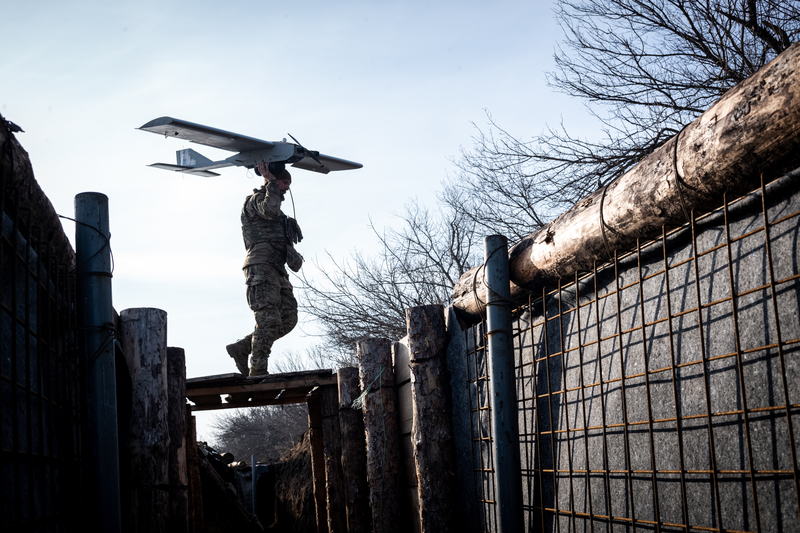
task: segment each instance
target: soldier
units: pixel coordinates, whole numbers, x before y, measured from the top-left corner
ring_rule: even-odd
[[[285,265],[297,272],[302,267],[303,257],[294,249],[294,245],[302,240],[302,234],[295,220],[285,215],[280,208],[285,194],[290,188],[291,176],[283,164],[266,164],[262,162],[257,167],[259,174],[265,178],[265,184],[246,198],[241,215],[243,237],[247,253],[243,268],[246,282],[248,304],[255,314],[256,326],[253,333],[226,347],[241,373],[250,376],[268,375],[268,358],[274,341],[288,334],[298,322],[297,304]],[[247,358],[251,354],[250,363],[248,372]]]

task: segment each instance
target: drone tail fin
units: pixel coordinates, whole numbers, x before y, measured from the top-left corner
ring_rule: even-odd
[[[176,152],[178,166],[194,168],[199,167],[201,168],[210,166],[214,164],[214,162],[192,149],[183,149]]]
[[[206,177],[212,177],[219,176],[219,174],[208,170],[195,169],[192,167],[179,165],[175,165],[164,163],[156,163],[149,165],[151,167],[196,175]]]

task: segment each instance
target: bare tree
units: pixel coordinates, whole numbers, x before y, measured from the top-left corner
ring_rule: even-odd
[[[415,199],[407,205],[401,218],[402,226],[400,230],[388,229],[381,231],[372,227],[381,247],[381,253],[373,259],[357,251],[347,260],[338,261],[328,254],[334,266],[327,269],[316,265],[324,281],[312,283],[304,276],[301,289],[303,294],[301,309],[318,320],[322,327],[323,345],[337,355],[332,356],[341,362],[352,362],[356,341],[371,337],[384,337],[397,340],[405,335],[405,309],[415,306],[433,304],[446,304],[450,301],[452,288],[460,276],[475,264],[472,221],[449,209],[431,212],[421,207]]]
[[[215,418],[212,424],[215,440],[214,447],[221,452],[231,452],[237,460],[249,461],[251,455],[255,455],[257,461],[269,463],[277,461],[284,452],[293,445],[308,428],[306,404],[292,404],[283,406],[265,406],[240,409],[228,412]]]
[[[555,52],[556,71],[549,74],[549,85],[581,100],[602,126],[597,140],[574,137],[563,123],[525,141],[506,131],[490,117],[487,129],[477,128],[473,146],[454,161],[459,172],[447,178],[439,198],[439,210],[432,214],[412,202],[401,219],[402,229],[375,230],[383,251],[374,259],[355,251],[348,260],[333,261],[333,268],[320,268],[325,282],[313,284],[304,279],[303,310],[320,321],[329,346],[348,354],[358,339],[377,335],[396,339],[404,335],[404,310],[410,306],[449,302],[453,285],[463,273],[478,262],[479,237],[500,232],[513,241],[522,239],[601,186],[618,177],[671,138],[735,84],[747,78],[798,39],[800,32],[800,0],[556,0],[556,16],[566,36]]]
[[[306,370],[333,369],[336,365],[335,359],[325,350],[320,345],[317,345],[306,348],[301,352],[294,350],[288,350],[274,354],[270,358],[270,367],[277,373],[287,373],[298,372]]]
[[[734,85],[748,77],[797,40],[800,30],[800,3],[796,0],[557,0],[556,15],[566,39],[555,51],[556,71],[548,74],[549,85],[581,100],[603,127],[598,140],[589,140],[573,136],[563,122],[526,141],[514,136],[489,118],[487,130],[478,129],[472,149],[464,152],[456,162],[460,173],[448,181],[441,199],[486,232],[500,232],[518,241],[597,188],[618,177],[681,130]]]

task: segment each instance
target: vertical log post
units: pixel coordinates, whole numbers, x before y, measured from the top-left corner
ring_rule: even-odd
[[[470,392],[470,364],[465,354],[468,353],[467,339],[458,321],[455,311],[451,305],[446,311],[446,325],[448,334],[446,358],[450,383],[451,403],[451,416],[456,462],[456,485],[458,489],[455,495],[455,526],[460,533],[476,533],[483,528],[483,523],[478,514],[478,498],[474,478],[472,418]]]
[[[202,489],[198,460],[198,454],[196,434],[196,420],[192,414],[191,407],[188,403],[185,407],[185,411],[187,430],[187,440],[186,457],[187,463],[188,485],[189,529],[190,533],[201,533],[204,528],[204,517],[203,512]]]
[[[407,338],[392,343],[392,351],[395,387],[398,405],[398,420],[400,440],[400,454],[401,468],[403,472],[402,481],[406,498],[406,511],[409,517],[409,533],[421,533],[419,493],[414,455],[414,447],[412,441],[413,419],[413,409],[411,375],[411,367]]]
[[[307,402],[313,479],[313,490],[316,509],[317,529],[318,533],[328,533],[328,526],[325,482],[325,465],[322,420],[321,399],[319,393],[314,393],[308,398]]]
[[[326,489],[329,533],[347,533],[347,522],[345,492],[341,463],[342,447],[340,426],[339,422],[338,393],[337,388],[331,385],[323,387],[321,391],[322,424],[323,434],[323,450],[325,461]]]
[[[170,440],[169,455],[170,526],[170,532],[181,533],[188,531],[188,484],[186,454],[187,441],[186,422],[186,383],[185,352],[182,348],[174,347],[167,347],[168,402],[168,423]]]
[[[409,355],[411,366],[411,384],[413,411],[412,439],[418,487],[421,529],[423,533],[453,531],[454,524],[455,456],[451,417],[451,402],[446,361],[446,334],[444,308],[439,304],[406,309]]]
[[[369,486],[367,481],[365,435],[363,414],[360,410],[352,409],[352,403],[361,393],[358,378],[358,369],[354,367],[345,367],[337,371],[339,408],[339,418],[342,447],[341,460],[344,482],[348,529],[348,533],[371,533],[372,523],[369,501]]]
[[[402,504],[404,500],[400,456],[400,442],[397,403],[392,364],[391,343],[388,339],[369,339],[357,343],[357,356],[359,363],[359,376],[362,389],[367,392],[364,398],[363,408],[367,447],[367,470],[370,487],[370,502],[375,533],[402,533],[408,531]]]
[[[120,314],[122,346],[132,379],[132,410],[129,437],[132,466],[132,532],[169,532],[169,451],[170,439],[168,422],[167,349],[167,312],[151,308],[124,309]]]

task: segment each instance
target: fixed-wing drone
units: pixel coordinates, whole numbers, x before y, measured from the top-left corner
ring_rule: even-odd
[[[289,135],[296,144],[283,141],[270,142],[170,117],[160,117],[145,124],[138,129],[151,132],[238,153],[221,161],[212,161],[192,149],[177,150],[177,164],[157,163],[148,166],[206,177],[219,176],[211,170],[231,166],[243,166],[247,168],[253,168],[261,162],[290,164],[298,168],[326,174],[331,171],[357,169],[363,166],[359,163],[325,155],[305,148],[293,137]]]

